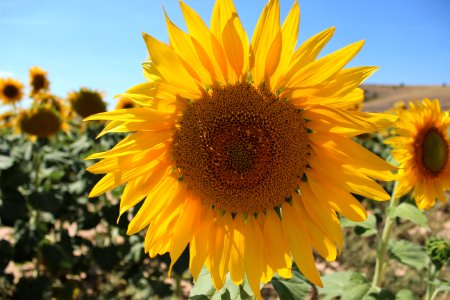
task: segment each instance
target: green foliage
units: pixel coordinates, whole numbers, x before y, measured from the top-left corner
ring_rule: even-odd
[[[319,293],[323,298],[321,299],[328,300],[334,299],[337,297],[341,297],[342,300],[348,300],[371,299],[367,297],[369,297],[371,292],[371,285],[368,280],[363,274],[350,271],[345,272],[338,272],[327,275],[322,278],[324,286],[322,289],[319,289]]]
[[[426,217],[424,212],[420,210],[415,206],[411,204],[403,202],[399,206],[395,207],[389,207],[387,210],[387,216],[393,218],[398,217],[402,219],[408,220],[424,228],[428,228],[427,221]]]
[[[343,228],[348,227],[354,228],[355,233],[359,235],[364,237],[373,235],[377,234],[377,222],[375,216],[371,214],[369,214],[366,220],[362,222],[356,222],[349,220],[345,218],[341,218],[341,225]]]
[[[411,242],[404,240],[400,240],[398,241],[394,240],[390,240],[389,245],[389,250],[391,257],[403,264],[414,268],[417,270],[421,270],[427,266],[427,257],[426,253],[422,247]]]
[[[292,279],[285,279],[276,274],[271,281],[272,284],[281,299],[285,299],[302,300],[306,298],[310,291],[311,287],[305,278],[300,272],[295,264],[292,271]]]
[[[227,278],[224,287],[217,291],[215,289],[211,278],[211,274],[207,271],[206,267],[203,267],[195,284],[190,294],[189,299],[196,300],[205,300],[209,299],[218,300],[240,300],[251,299],[253,293],[246,279],[240,286],[236,285],[232,282],[230,278]]]
[[[0,229],[12,234],[0,234],[0,299],[103,299],[108,298],[145,299],[152,296],[163,297],[174,295],[174,285],[163,280],[167,277],[167,265],[171,262],[168,255],[150,259],[144,252],[142,235],[127,236],[128,215],[124,215],[117,224],[120,190],[92,199],[87,198],[88,193],[101,177],[84,171],[92,162],[83,159],[91,153],[107,150],[118,141],[118,136],[107,136],[99,140],[94,139],[102,126],[93,124],[84,131],[73,131],[69,134],[61,133],[51,139],[39,139],[33,142],[9,131],[0,130]],[[180,279],[189,266],[185,254],[174,267],[175,276]],[[16,278],[7,269],[15,269]]]
[[[435,266],[437,270],[439,270],[450,261],[450,242],[447,240],[436,238],[430,238],[426,243],[426,251],[428,256],[432,262]]]

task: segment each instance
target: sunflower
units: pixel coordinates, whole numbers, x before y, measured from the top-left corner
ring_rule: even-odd
[[[98,113],[105,112],[106,110],[106,104],[103,100],[103,96],[100,92],[86,88],[81,88],[79,91],[71,92],[68,97],[68,99],[71,104],[72,108],[80,117],[85,118],[91,115]]]
[[[52,110],[60,116],[62,124],[61,125],[62,130],[68,132],[69,128],[67,121],[73,118],[73,113],[69,106],[64,103],[63,100],[55,95],[46,92],[42,92],[35,95],[32,107],[37,107],[42,106],[50,110]]]
[[[204,264],[210,272],[215,288],[221,289],[228,273],[234,283],[241,284],[245,275],[253,291],[259,291],[260,282],[267,283],[275,272],[286,279],[291,277],[292,257],[306,278],[322,287],[320,276],[315,266],[312,249],[327,260],[334,260],[342,247],[342,236],[337,212],[355,221],[364,221],[367,212],[352,194],[358,194],[377,200],[387,200],[390,196],[371,178],[391,180],[393,167],[352,140],[353,136],[389,126],[396,116],[364,113],[348,110],[364,97],[359,84],[375,71],[376,67],[343,68],[361,49],[363,42],[357,42],[319,59],[318,54],[334,33],[333,27],[312,37],[295,51],[299,21],[299,7],[296,1],[281,27],[279,1],[271,1],[265,6],[250,43],[231,0],[218,0],[214,5],[210,30],[196,12],[182,1],[180,5],[188,28],[187,34],[172,23],[166,15],[170,46],[146,34],[144,36],[151,60],[142,64],[147,81],[132,88],[122,95],[143,106],[98,114],[85,120],[110,120],[99,136],[109,132],[133,132],[110,150],[92,155],[87,159],[104,159],[88,168],[91,173],[106,173],[89,194],[94,197],[123,184],[127,184],[121,199],[120,215],[145,200],[128,227],[128,235],[148,228],[145,238],[145,250],[152,257],[170,251],[171,268],[186,247],[190,247],[190,269],[195,280]]]
[[[429,209],[435,204],[436,198],[445,203],[446,199],[445,190],[450,188],[450,169],[448,127],[450,123],[449,113],[441,111],[438,99],[431,100],[425,99],[421,102],[418,101],[409,103],[409,110],[398,111],[399,117],[395,131],[397,135],[387,140],[386,143],[390,144],[394,147],[392,154],[400,166],[397,178],[398,184],[396,195],[398,197],[402,196],[413,190],[413,196],[419,209]]]
[[[17,124],[19,131],[26,133],[30,135],[34,138],[38,137],[39,138],[51,137],[63,128],[64,121],[63,121],[60,113],[53,108],[48,107],[44,105],[34,105],[31,109],[27,110],[22,110],[19,114]]]
[[[11,78],[3,78],[5,79],[0,79],[0,99],[2,99],[3,104],[13,104],[21,100],[23,96],[23,84],[16,80]]]
[[[1,114],[0,115],[0,128],[8,128],[13,126],[15,117],[15,113],[11,111],[8,111]]]
[[[45,91],[48,90],[50,82],[47,78],[47,72],[44,70],[36,66],[34,66],[29,70],[30,84],[30,85],[32,89],[30,93],[31,98],[32,97],[41,91]]]
[[[136,107],[136,105],[131,99],[124,97],[120,97],[120,98],[116,105],[116,110],[121,109],[125,109],[132,108]]]

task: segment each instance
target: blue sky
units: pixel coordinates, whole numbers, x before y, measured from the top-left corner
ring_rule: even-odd
[[[146,32],[163,41],[167,41],[163,9],[163,5],[172,20],[181,28],[185,27],[177,0],[84,0],[70,1],[0,0],[0,76],[11,75],[23,82],[28,84],[28,69],[36,64],[48,71],[52,90],[56,95],[64,97],[69,91],[85,86],[105,92],[111,109],[113,101],[113,96],[144,80],[142,75],[141,64],[148,56],[140,33]],[[301,16],[299,43],[312,35],[331,26],[336,26],[336,33],[322,54],[329,53],[357,40],[366,39],[365,47],[349,65],[376,65],[382,67],[366,82],[382,84],[435,84],[450,83],[450,0],[394,0],[300,0]],[[250,37],[266,0],[235,0],[236,8]],[[208,24],[214,0],[186,0],[203,18]],[[282,20],[293,4],[293,0],[280,0]]]

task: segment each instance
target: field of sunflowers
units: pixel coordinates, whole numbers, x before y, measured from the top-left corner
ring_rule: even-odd
[[[51,77],[42,67],[30,67],[28,86],[13,78],[0,78],[1,113],[0,118],[0,299],[313,299],[371,300],[448,299],[450,292],[450,204],[447,199],[450,182],[449,114],[436,98],[394,104],[387,112],[368,113],[363,110],[368,97],[361,84],[377,67],[344,67],[364,45],[361,40],[318,59],[319,52],[333,35],[335,27],[322,31],[296,48],[300,7],[296,1],[283,24],[279,25],[279,1],[268,1],[250,42],[231,1],[217,0],[210,29],[187,4],[180,2],[189,33],[184,32],[167,19],[170,46],[144,33],[150,59],[142,64],[146,81],[118,96],[115,108],[108,111],[103,92],[83,87],[62,97],[52,94]],[[31,104],[27,107],[21,103],[26,97]]]

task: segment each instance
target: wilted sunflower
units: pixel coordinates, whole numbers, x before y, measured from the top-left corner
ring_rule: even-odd
[[[372,179],[391,179],[390,165],[352,140],[355,135],[380,129],[390,124],[395,117],[347,110],[364,96],[359,84],[378,68],[374,67],[343,68],[361,49],[363,42],[357,42],[319,59],[318,54],[334,33],[333,27],[310,38],[295,51],[299,21],[299,7],[296,1],[281,27],[279,17],[279,1],[270,1],[262,13],[250,43],[231,0],[218,0],[215,4],[209,29],[196,12],[184,3],[180,2],[189,33],[183,32],[166,17],[170,46],[144,34],[151,61],[144,63],[144,71],[148,81],[130,89],[124,95],[143,107],[97,114],[86,120],[111,120],[102,132],[133,132],[111,150],[91,155],[89,159],[104,159],[88,168],[92,173],[106,173],[89,195],[95,197],[126,182],[120,208],[121,215],[144,199],[144,203],[129,225],[128,234],[133,234],[147,228],[145,250],[153,257],[170,251],[171,267],[186,247],[190,246],[190,270],[196,280],[204,263],[210,272],[216,289],[223,287],[227,273],[237,285],[247,276],[250,286],[257,293],[261,282],[268,282],[275,272],[286,278],[291,277],[292,256],[301,270],[310,281],[321,286],[321,280],[314,263],[312,248],[328,260],[334,260],[342,246],[342,236],[336,211],[357,222],[366,219],[366,211],[352,194],[358,194],[378,200],[386,200],[390,196]]]
[[[47,78],[47,72],[44,70],[36,66],[34,66],[29,70],[30,84],[31,88],[30,96],[32,97],[38,93],[42,91],[44,91],[48,90],[50,82]]]
[[[0,78],[0,97],[2,100],[3,104],[13,104],[21,100],[23,96],[23,84],[16,80],[11,78]]]
[[[136,107],[136,105],[131,99],[121,96],[116,105],[116,110],[121,109],[125,109],[132,108]]]
[[[82,88],[78,91],[71,92],[68,96],[68,99],[71,104],[72,108],[80,117],[85,118],[91,115],[102,112],[106,112],[106,104],[103,100],[103,96],[100,92],[86,88]]]
[[[17,125],[19,130],[32,136],[33,137],[48,137],[52,136],[62,129],[63,125],[63,121],[60,114],[56,110],[52,108],[47,107],[43,105],[39,105],[34,107],[29,110],[24,110],[20,112],[18,119]]]
[[[391,145],[395,148],[392,152],[393,156],[399,164],[397,195],[399,197],[413,190],[413,196],[419,209],[428,209],[435,204],[436,198],[445,203],[446,199],[445,190],[450,188],[450,169],[448,127],[450,123],[449,113],[441,111],[438,99],[431,100],[425,99],[421,102],[410,102],[409,106],[409,110],[399,110],[399,119],[396,125],[396,132],[398,136],[391,138],[385,142]]]

